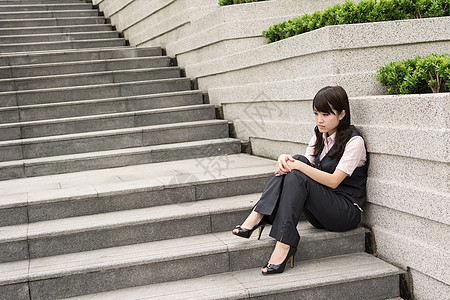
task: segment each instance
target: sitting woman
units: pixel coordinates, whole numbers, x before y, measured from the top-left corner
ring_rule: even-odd
[[[273,252],[267,264],[262,270],[263,275],[282,273],[288,260],[291,259],[291,267],[294,267],[294,259],[300,237],[296,228],[302,211],[310,223],[317,228],[333,231],[346,231],[357,227],[361,218],[361,209],[366,197],[367,165],[366,151],[363,139],[354,126],[350,122],[350,111],[348,97],[344,89],[339,86],[329,86],[321,89],[315,96],[313,102],[313,109],[316,125],[314,134],[307,147],[305,156],[283,154],[279,156],[276,166],[275,176],[270,180],[261,197],[243,224],[235,228],[231,233],[248,239],[255,229],[260,228],[258,240],[266,223],[273,224],[269,235],[277,241]]]

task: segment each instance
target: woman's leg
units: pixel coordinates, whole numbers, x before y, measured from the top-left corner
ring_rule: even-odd
[[[349,200],[336,194],[332,189],[317,183],[311,179],[308,179],[311,181],[309,185],[309,193],[303,211],[308,221],[317,228],[323,228],[332,231],[346,231],[357,227],[360,222],[361,217],[361,213],[357,207]]]
[[[265,222],[272,224],[273,220],[270,216],[274,214],[274,209],[276,208],[281,191],[284,176],[274,176],[268,183],[265,188],[262,195],[257,203],[254,207],[249,215],[246,219],[240,226],[246,229],[251,229],[259,223],[264,216],[266,218]],[[233,232],[237,233],[238,229],[234,229]]]
[[[308,195],[306,175],[296,170],[294,170],[282,176],[278,187],[280,191],[278,199],[272,213],[268,218],[272,221],[272,228],[269,235],[277,240],[274,250],[267,264],[279,265],[282,264],[284,260],[288,258],[287,256],[291,247],[297,247],[300,237],[297,229],[297,225]],[[263,267],[262,272],[265,274],[269,270]],[[258,211],[258,205],[254,209]]]
[[[309,220],[315,227],[336,231],[344,231],[354,228],[359,224],[360,218],[360,212],[349,201],[334,193],[331,189],[316,182],[298,170],[294,170],[284,175],[271,180],[260,201],[255,207],[255,211],[268,216],[265,217],[273,224],[270,236],[275,238],[277,242],[269,262],[273,264],[279,264],[283,262],[289,250],[289,246],[295,247],[299,244],[300,237],[296,228],[302,209]],[[304,162],[309,163],[305,157],[296,155],[295,158]],[[265,268],[261,271],[265,272]]]
[[[354,206],[352,202],[342,196],[337,195],[332,189],[316,182],[305,175],[304,176],[307,182],[308,195],[303,210],[303,212],[310,223],[317,228],[330,230],[331,231],[344,231],[355,228],[359,224],[360,220],[361,214],[358,208]],[[308,164],[310,162],[303,156],[297,154],[294,158]]]

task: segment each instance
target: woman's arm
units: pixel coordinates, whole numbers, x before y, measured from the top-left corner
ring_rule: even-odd
[[[310,166],[300,161],[294,160],[292,156],[282,155],[277,164],[277,171],[274,173],[279,176],[287,173],[294,169],[296,169],[302,172],[314,180],[324,185],[334,189],[344,180],[346,176],[351,176],[355,168],[364,164],[366,160],[366,151],[363,139],[359,136],[351,138],[346,146],[345,150],[338,165],[333,174],[325,172]]]
[[[286,154],[282,154],[279,158],[277,164],[277,169],[274,175],[279,176],[285,174],[295,169],[302,172],[314,180],[324,185],[334,189],[344,180],[347,175],[346,173],[338,169],[335,170],[333,174],[328,173],[315,168],[308,165],[300,161],[293,159],[291,155]]]
[[[317,169],[297,160],[290,160],[286,162],[290,170],[296,169],[300,171],[317,182],[321,184],[329,187],[333,189],[337,188],[339,185],[347,176],[345,172],[338,169],[335,169],[334,173],[330,173]]]

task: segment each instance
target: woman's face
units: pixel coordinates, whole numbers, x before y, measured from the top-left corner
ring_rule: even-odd
[[[320,112],[315,109],[314,110],[314,116],[316,124],[318,128],[321,133],[328,133],[329,136],[336,132],[338,126],[340,121],[345,115],[345,111],[342,111],[340,115],[336,110],[332,108],[333,114],[325,112]]]

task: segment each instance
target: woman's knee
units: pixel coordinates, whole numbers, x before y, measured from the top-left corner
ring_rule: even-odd
[[[296,183],[301,182],[305,182],[308,180],[308,176],[306,175],[302,172],[298,170],[292,170],[292,171],[285,174],[285,182],[294,182]]]

